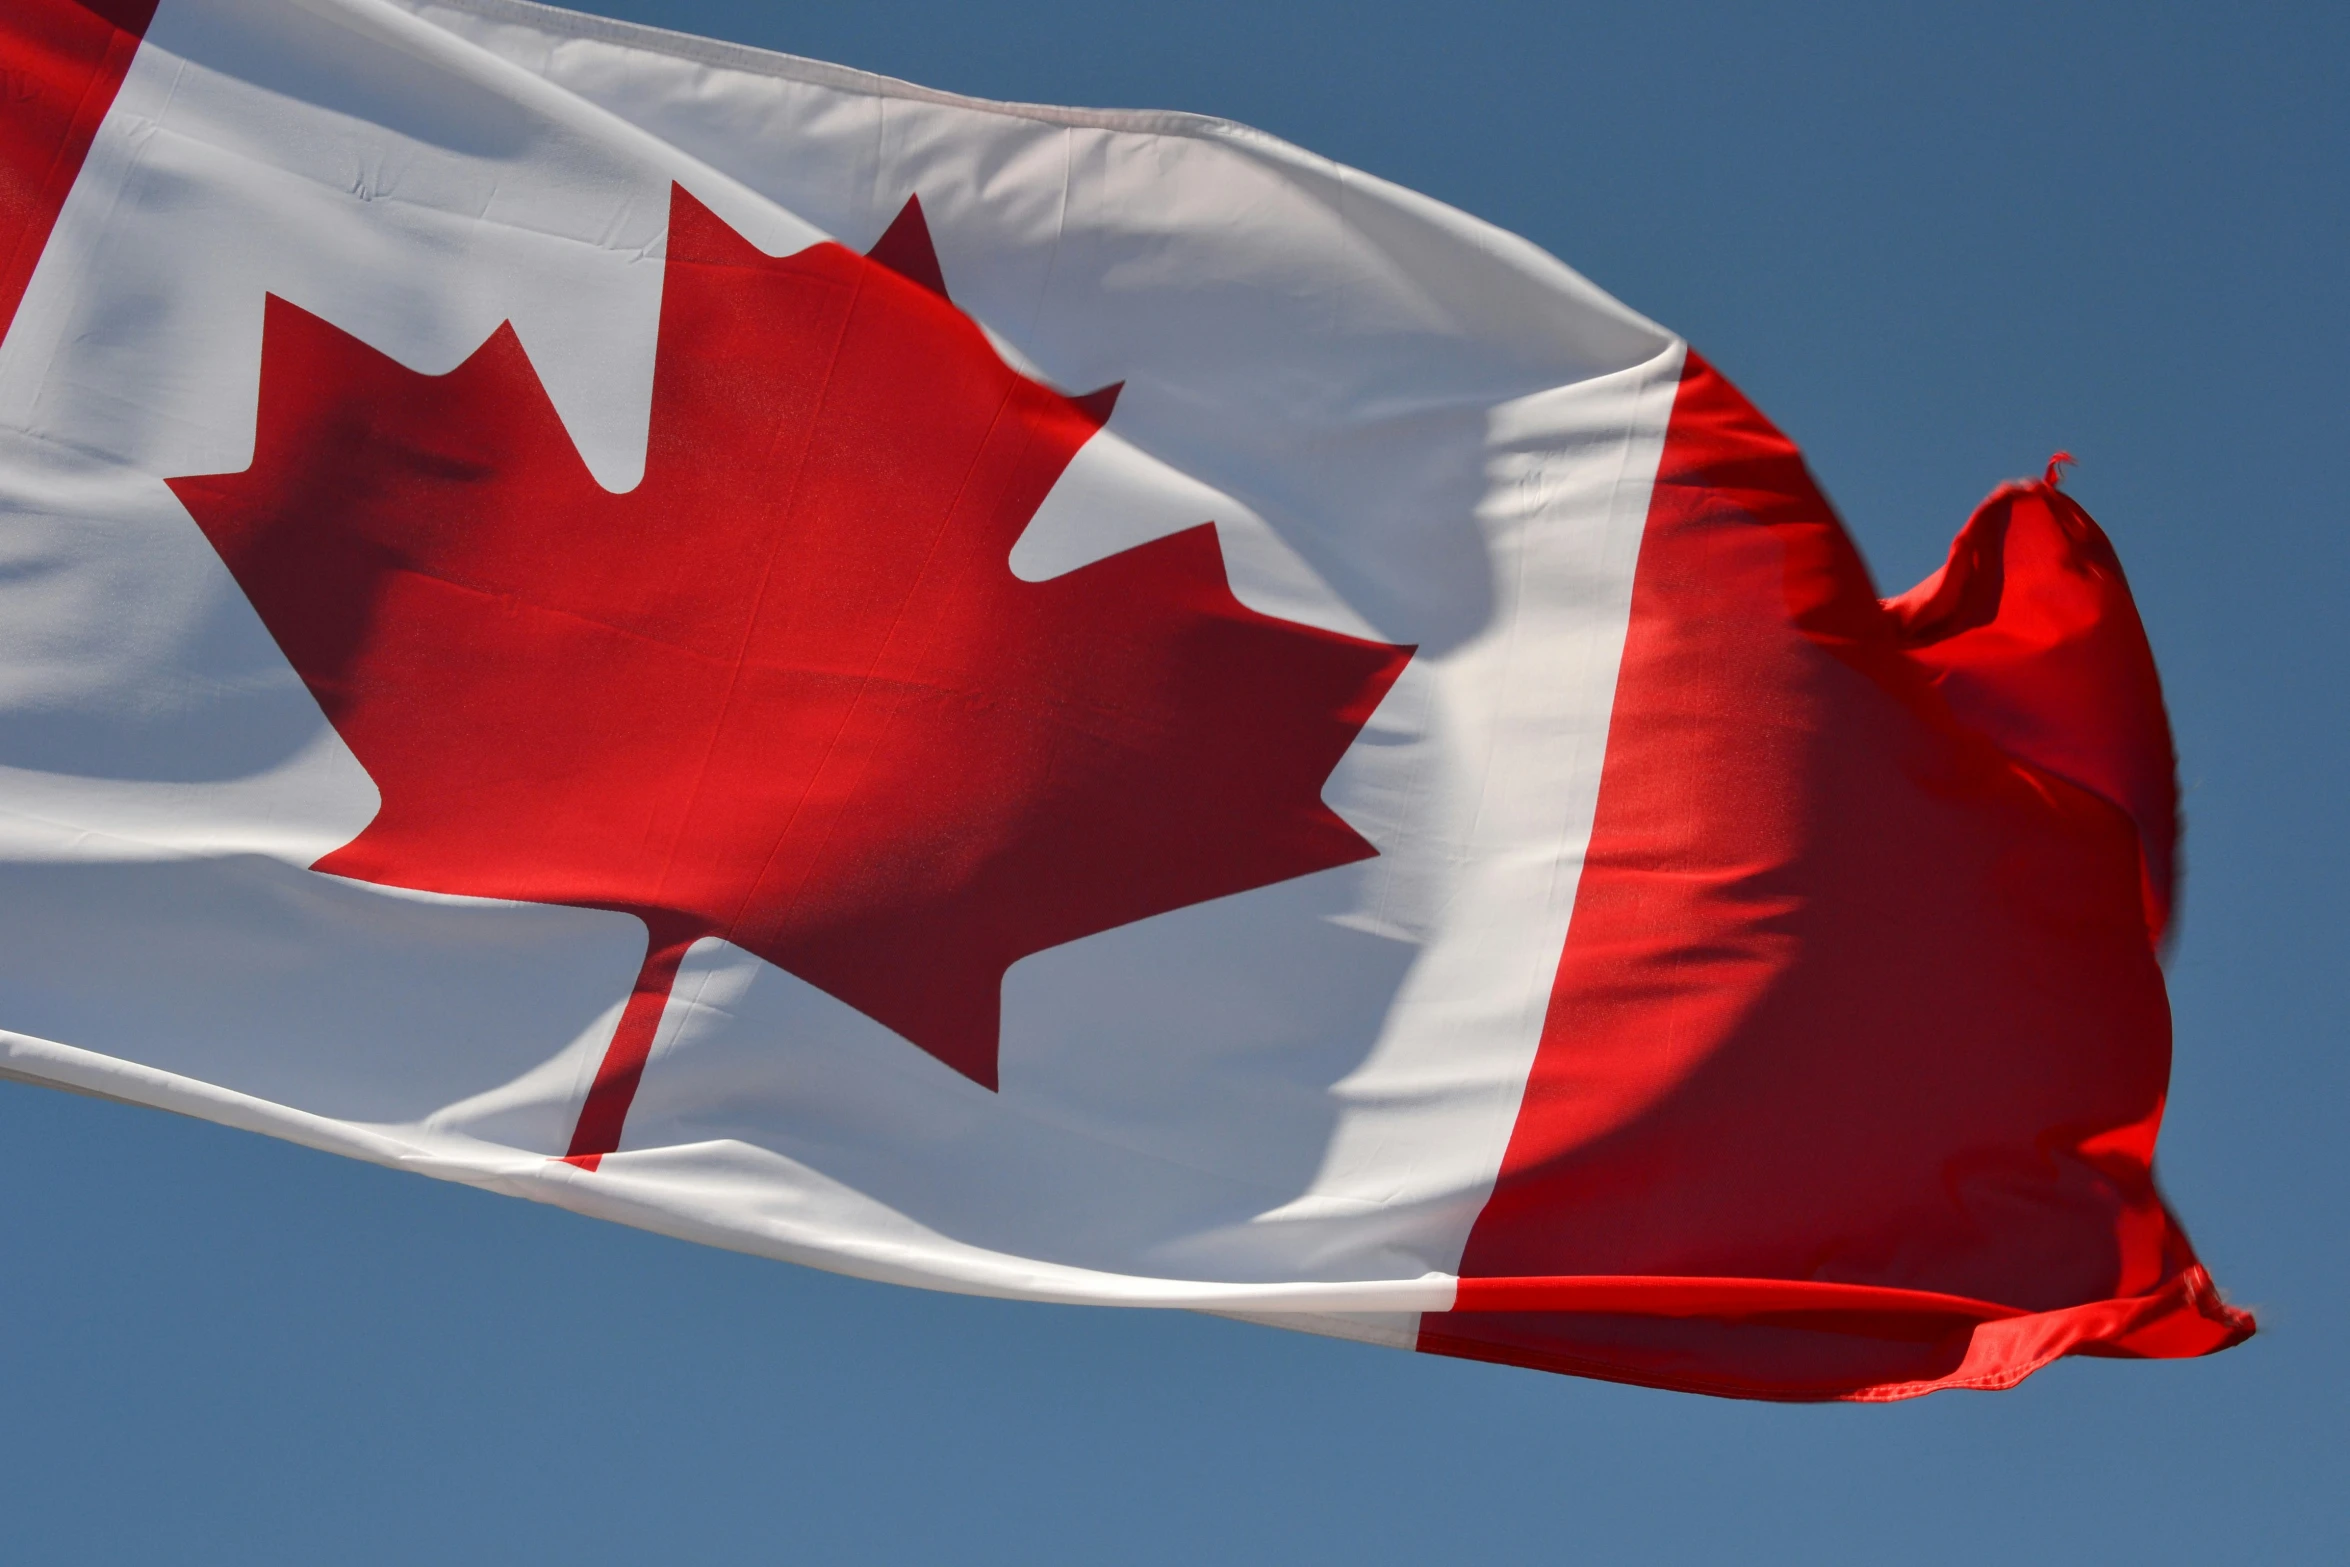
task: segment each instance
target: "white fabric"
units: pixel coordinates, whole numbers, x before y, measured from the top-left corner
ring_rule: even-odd
[[[1220,120],[985,104],[797,60],[500,0],[163,0],[0,351],[0,1024],[9,1072],[219,1120],[687,1237],[884,1279],[1027,1297],[1327,1315],[1301,1324],[1394,1339],[1452,1298],[1452,1269],[1500,1161],[1534,1051],[1588,836],[1635,559],[1681,347],[1530,245],[1429,201]],[[1027,958],[1006,977],[1000,1093],[989,1093],[826,994],[719,941],[688,955],[618,1152],[592,1174],[557,1162],[643,951],[643,927],[618,914],[401,892],[305,869],[366,825],[378,796],[162,478],[239,470],[252,455],[263,296],[275,292],[421,372],[447,371],[509,319],[594,475],[622,489],[642,472],[671,180],[773,254],[829,236],[862,250],[918,191],[952,292],[1019,366],[1072,392],[1124,381],[1112,423],[1082,450],[1011,557],[1037,579],[1212,517],[1241,599],[1262,611],[1420,649],[1324,792],[1380,858],[1146,920]]]

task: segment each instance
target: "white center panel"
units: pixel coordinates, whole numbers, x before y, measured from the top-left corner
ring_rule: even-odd
[[[1193,118],[1007,112],[738,51],[652,53],[625,27],[560,38],[533,9],[164,0],[0,355],[0,436],[14,450],[1,546],[32,569],[0,581],[0,848],[54,960],[21,972],[0,1023],[321,1115],[390,1122],[448,1173],[719,1242],[937,1283],[1017,1289],[1019,1256],[1067,1270],[1196,1281],[1412,1280],[1453,1267],[1514,1121],[1587,841],[1637,546],[1680,360],[1677,345],[1520,240],[1257,135]],[[861,247],[919,190],[952,292],[1020,362],[1071,391],[1126,382],[1112,425],[1082,450],[1009,562],[1032,579],[1213,520],[1239,597],[1261,611],[1420,649],[1325,792],[1380,858],[1169,914],[1033,956],[1006,978],[1001,1093],[991,1094],[790,975],[712,941],[689,954],[619,1154],[600,1178],[532,1162],[560,1148],[643,945],[634,920],[587,911],[425,898],[301,870],[366,824],[376,796],[161,478],[238,469],[251,457],[263,294],[289,298],[419,371],[446,371],[509,318],[594,474],[619,489],[641,474],[669,182],[678,179],[772,253],[833,233]],[[118,969],[129,931],[149,953],[135,1018],[84,1004]],[[184,777],[192,729],[218,752]],[[226,943],[219,921],[283,934]]]

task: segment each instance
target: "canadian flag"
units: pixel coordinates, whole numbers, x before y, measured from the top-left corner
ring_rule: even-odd
[[[505,0],[9,0],[0,24],[0,1043],[8,1075],[195,1115],[688,1238],[883,1280],[1030,1299],[1201,1309],[1418,1349],[1740,1397],[1876,1399],[2013,1383],[2060,1354],[2199,1355],[2245,1338],[2151,1181],[2170,1044],[2159,948],[2175,883],[2173,759],[2153,661],[2111,546],[2050,473],[1993,493],[1928,582],[1884,602],[1793,446],[1688,347],[1518,238],[1246,128],[1208,118],[981,103],[841,69]]]

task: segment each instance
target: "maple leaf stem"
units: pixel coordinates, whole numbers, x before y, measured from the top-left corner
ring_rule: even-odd
[[[684,954],[702,931],[669,918],[647,915],[647,953],[583,1106],[564,1162],[595,1171],[603,1156],[616,1150]]]

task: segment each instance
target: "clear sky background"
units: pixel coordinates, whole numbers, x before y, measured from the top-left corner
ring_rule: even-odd
[[[2350,12],[2339,5],[1975,3],[1959,6],[1207,0],[1143,7],[1036,0],[596,0],[612,13],[1004,99],[1204,111],[1248,122],[1521,231],[1701,348],[1803,444],[1889,593],[1927,573],[1977,498],[2064,446],[2081,459],[2071,485],[2121,549],[2167,678],[2189,815],[2183,937],[2170,967],[2179,1042],[2162,1166],[2167,1188],[2224,1288],[2262,1313],[2261,1338],[2200,1363],[2064,1362],[2007,1395],[1949,1394],[1890,1408],[1752,1406],[1398,1353],[1179,1314],[1050,1308],[920,1294],[703,1249],[152,1112],[0,1084],[0,1558],[31,1563],[1057,1562],[2332,1562],[2350,1560],[2350,1421],[2345,1421],[2344,940],[2350,314]]]

